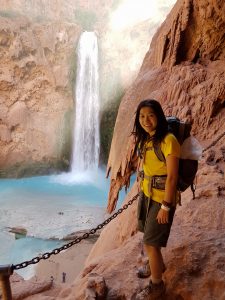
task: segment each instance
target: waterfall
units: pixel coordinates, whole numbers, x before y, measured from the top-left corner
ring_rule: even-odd
[[[100,139],[99,132],[99,110],[100,106],[99,91],[98,55],[97,35],[93,32],[83,32],[78,43],[77,62],[77,74],[74,95],[75,93],[75,120],[74,127],[73,148],[72,165],[71,169],[72,173],[86,171],[95,170],[98,168],[99,158]]]

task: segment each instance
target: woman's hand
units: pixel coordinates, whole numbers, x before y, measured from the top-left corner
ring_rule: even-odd
[[[169,223],[169,211],[167,211],[161,208],[158,213],[157,218],[156,218],[159,224],[164,224]]]

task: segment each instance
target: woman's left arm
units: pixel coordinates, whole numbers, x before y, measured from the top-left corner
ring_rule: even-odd
[[[172,203],[174,200],[177,184],[178,176],[179,160],[180,159],[176,157],[171,155],[168,155],[166,159],[167,173],[167,177],[165,187],[165,197],[164,201],[165,201],[172,204]]]
[[[166,158],[167,173],[167,177],[165,187],[165,197],[163,200],[167,202],[168,204],[172,204],[173,201],[175,196],[177,183],[178,178],[179,158],[176,158],[178,157],[172,155],[168,155]],[[158,222],[162,224],[170,222],[169,221],[169,211],[167,211],[161,208],[158,214],[157,218]]]

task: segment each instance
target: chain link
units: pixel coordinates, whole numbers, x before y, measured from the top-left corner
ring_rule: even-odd
[[[97,227],[92,229],[88,232],[84,233],[83,236],[77,238],[67,244],[66,244],[59,248],[57,248],[51,251],[52,252],[47,252],[32,259],[28,261],[25,261],[19,264],[13,265],[12,264],[12,269],[14,270],[18,270],[26,267],[29,265],[33,264],[37,264],[40,260],[44,259],[44,260],[48,259],[52,254],[56,255],[62,251],[66,250],[76,244],[77,244],[83,240],[88,238],[91,235],[95,234],[97,230],[99,230],[109,223],[125,210],[131,205],[132,205],[134,201],[138,198],[139,194],[140,193],[138,193],[121,208],[111,216],[102,223],[97,226]]]

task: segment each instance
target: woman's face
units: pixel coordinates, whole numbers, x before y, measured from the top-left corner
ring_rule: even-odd
[[[141,126],[146,132],[150,134],[152,132],[156,129],[157,125],[157,119],[156,115],[153,110],[152,108],[148,107],[142,107],[139,114],[139,122]]]

